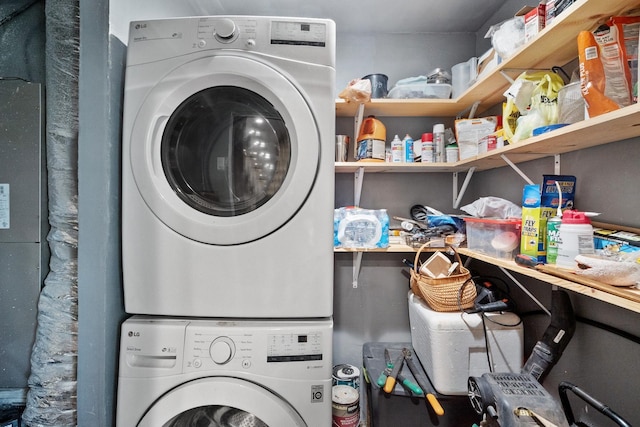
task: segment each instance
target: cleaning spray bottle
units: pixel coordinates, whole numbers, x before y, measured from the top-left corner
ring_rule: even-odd
[[[557,211],[555,217],[548,218],[547,222],[546,239],[546,264],[556,264],[558,250],[558,246],[560,234],[560,225],[562,221],[562,212],[561,208],[562,204],[562,192],[558,181],[554,181],[558,191],[558,198],[559,196]]]

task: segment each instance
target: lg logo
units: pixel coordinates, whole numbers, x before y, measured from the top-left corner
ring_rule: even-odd
[[[134,331],[129,331],[128,334],[129,337],[138,337],[140,336],[140,332]]]

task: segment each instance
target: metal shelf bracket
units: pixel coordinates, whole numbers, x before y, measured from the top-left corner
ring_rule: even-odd
[[[499,156],[515,171],[525,180],[528,184],[533,185],[534,183],[528,176],[511,161],[506,155],[502,154]]]
[[[358,281],[361,267],[361,263],[363,254],[363,252],[356,252],[354,253],[353,254],[353,267],[352,286],[354,289],[358,288]]]
[[[476,166],[470,168],[467,172],[461,188],[458,191],[458,172],[453,172],[453,208],[456,209],[459,207],[461,200],[464,195],[473,175],[476,169]]]

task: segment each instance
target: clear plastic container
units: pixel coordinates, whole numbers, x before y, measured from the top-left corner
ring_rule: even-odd
[[[447,99],[451,96],[452,85],[441,83],[443,84],[420,82],[422,83],[414,83],[401,85],[397,85],[389,91],[387,98],[398,99],[425,98]]]

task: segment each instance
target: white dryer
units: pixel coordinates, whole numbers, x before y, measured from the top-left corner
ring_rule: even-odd
[[[116,427],[177,427],[181,426],[224,427],[242,426],[265,427],[325,427],[331,424],[332,320],[278,321],[274,320],[246,321],[153,318],[134,316],[122,324],[116,419]]]
[[[131,22],[126,67],[123,118],[122,241],[125,309],[128,313],[177,316],[288,318],[326,317],[332,315],[335,103],[335,24],[329,20],[292,18],[213,16]]]

